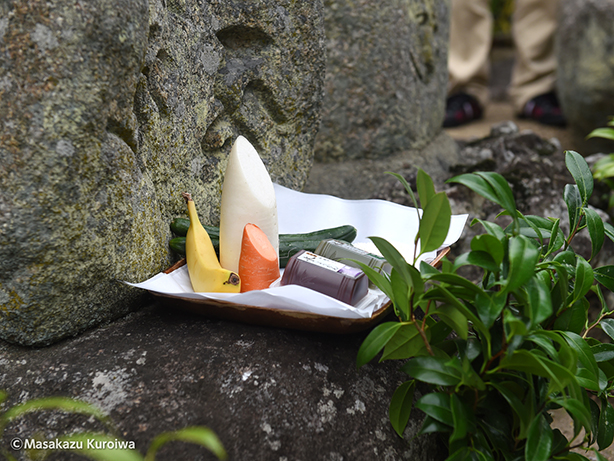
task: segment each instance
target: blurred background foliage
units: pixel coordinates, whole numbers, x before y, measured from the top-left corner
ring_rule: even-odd
[[[511,19],[514,7],[514,0],[491,0],[491,7],[494,18],[494,32],[495,36],[509,36],[511,28]]]

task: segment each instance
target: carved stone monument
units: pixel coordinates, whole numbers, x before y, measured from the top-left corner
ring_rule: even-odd
[[[324,65],[322,4],[318,1],[262,0],[243,2],[180,0],[156,0],[31,1],[9,0],[0,3],[0,246],[0,338],[25,345],[44,345],[134,310],[144,295],[120,282],[143,280],[169,266],[170,218],[185,213],[181,191],[191,191],[204,223],[217,224],[221,185],[228,152],[238,133],[247,137],[258,150],[275,181],[293,188],[302,188],[312,163],[314,139],[318,128]]]
[[[315,165],[306,187],[309,192],[324,192],[348,198],[368,198],[385,177],[384,171],[402,169],[405,164],[421,167],[437,178],[456,160],[457,150],[451,139],[442,132],[448,74],[447,63],[449,32],[449,3],[443,0],[394,0],[385,2],[336,0],[325,1],[325,19],[327,58],[321,128],[316,139]]]
[[[613,142],[597,138],[584,140],[593,129],[606,126],[609,117],[614,115],[614,29],[614,3],[609,0],[562,0],[556,37],[557,47],[557,85],[562,107],[567,118],[569,126],[584,154],[599,152],[614,152]]]

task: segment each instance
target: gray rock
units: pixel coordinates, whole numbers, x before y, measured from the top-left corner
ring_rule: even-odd
[[[221,183],[231,142],[240,132],[257,147],[275,181],[293,188],[302,188],[312,162],[314,140],[318,124],[324,68],[323,16],[321,3],[265,0],[244,3],[188,0],[101,0],[84,2],[7,0],[0,3],[0,267],[0,338],[25,345],[49,343],[124,314],[140,305],[143,297],[118,281],[141,281],[169,266],[170,218],[185,214],[180,192],[191,191],[204,223],[217,224]]]
[[[608,0],[561,0],[560,21],[556,35],[558,65],[557,70],[557,85],[562,107],[572,130],[583,153],[587,154],[601,151],[610,152],[614,151],[611,141],[605,142],[597,137],[587,141],[583,140],[593,129],[605,126],[609,116],[614,115],[614,43],[614,3]]]
[[[435,183],[440,186],[449,176],[449,169],[459,162],[459,149],[454,140],[444,132],[440,132],[429,144],[420,149],[405,150],[381,159],[350,159],[340,162],[321,162],[315,161],[304,189],[305,192],[330,194],[347,199],[369,199],[377,195],[383,184],[387,184],[391,181],[396,181],[387,172],[401,173],[407,170],[416,171],[416,168],[421,168],[431,175]]]
[[[395,0],[386,2],[335,0],[324,1],[327,48],[327,68],[322,123],[316,141],[316,160],[323,161],[383,157],[410,150],[414,152],[409,161],[420,160],[419,150],[429,144],[440,132],[444,116],[447,81],[447,57],[449,26],[449,5],[443,0]]]
[[[109,325],[42,349],[29,349],[0,342],[0,389],[5,389],[10,396],[2,409],[36,398],[59,395],[86,400],[108,414],[122,439],[133,442],[142,454],[156,435],[194,425],[207,426],[217,434],[232,460],[335,460],[370,461],[374,459],[436,461],[446,458],[446,446],[430,435],[412,440],[420,426],[423,415],[415,409],[403,439],[396,435],[388,419],[388,404],[396,387],[409,378],[398,370],[399,363],[368,364],[357,371],[355,364],[358,347],[366,334],[329,335],[277,329],[210,320],[153,305]],[[26,439],[36,434],[47,441],[67,432],[105,430],[96,420],[58,412],[42,411],[17,419],[8,426],[0,442],[6,446],[15,437]],[[157,460],[216,459],[202,447],[174,441],[160,451]],[[67,452],[48,458],[61,461],[82,459]]]

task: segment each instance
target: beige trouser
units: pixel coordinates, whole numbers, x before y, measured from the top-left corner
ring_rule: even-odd
[[[512,36],[515,45],[516,55],[510,83],[509,92],[515,110],[520,113],[525,104],[534,97],[553,90],[555,86],[555,78],[556,62],[554,52],[554,35],[556,24],[558,0],[515,0],[515,8],[512,19]],[[490,71],[489,55],[492,43],[493,19],[488,0],[452,0],[449,57],[448,63],[449,77],[448,93],[452,94],[463,91],[476,97],[485,107],[489,98],[488,82]]]

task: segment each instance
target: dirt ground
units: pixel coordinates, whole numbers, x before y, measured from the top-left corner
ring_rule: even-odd
[[[520,130],[531,130],[546,139],[557,138],[563,150],[575,150],[582,154],[583,146],[574,135],[570,127],[562,128],[546,126],[532,121],[517,118],[513,108],[507,95],[507,89],[510,73],[513,63],[513,49],[508,47],[495,47],[491,55],[491,102],[485,109],[484,117],[480,120],[464,126],[444,130],[455,140],[467,140],[481,138],[488,135],[492,126],[501,122],[511,120],[518,125]],[[566,437],[571,437],[573,433],[573,423],[565,411],[558,411],[553,414],[555,420],[553,425],[561,430]],[[614,461],[614,445],[600,453],[607,459]],[[597,459],[593,452],[577,451],[593,461]],[[581,435],[577,440],[581,441]]]

